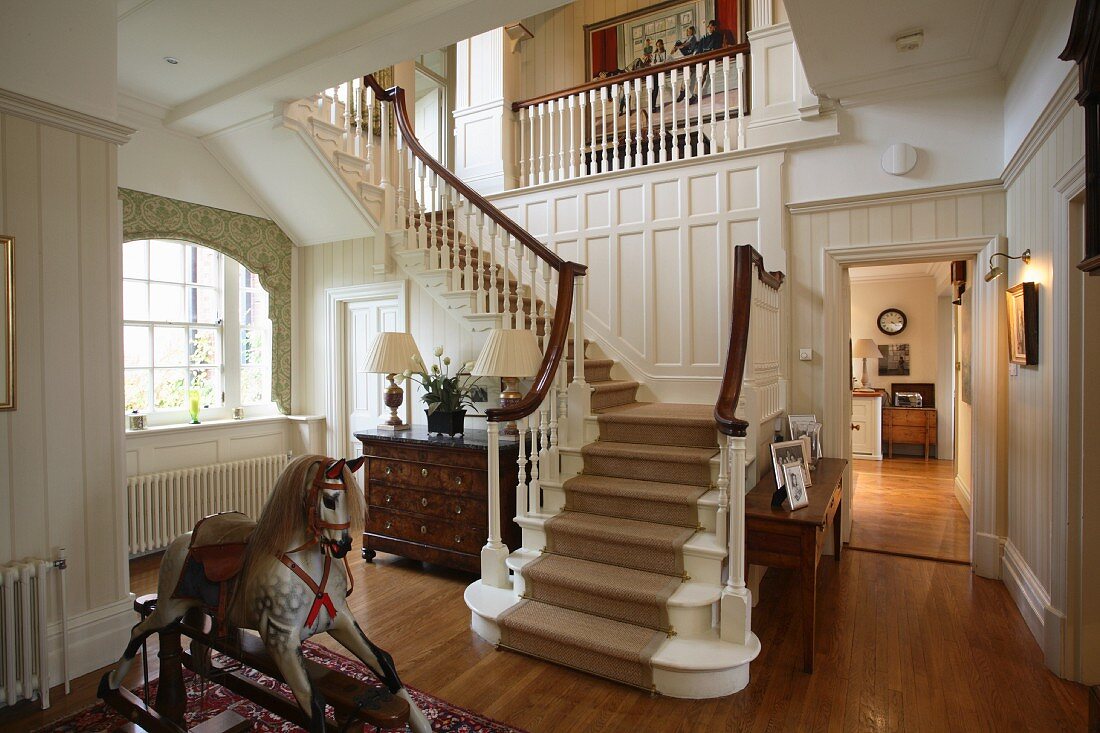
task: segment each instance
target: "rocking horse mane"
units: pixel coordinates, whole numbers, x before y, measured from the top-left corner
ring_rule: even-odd
[[[234,594],[232,616],[248,610],[238,606],[254,596],[254,587],[262,573],[255,572],[267,558],[276,558],[288,550],[295,536],[307,532],[308,508],[306,504],[311,485],[317,473],[333,460],[323,455],[304,455],[293,459],[281,473],[258,518],[256,527],[248,543],[239,583]],[[343,481],[347,489],[345,499],[350,523],[349,532],[353,538],[360,535],[365,517],[365,501],[362,491],[350,470],[343,468]]]

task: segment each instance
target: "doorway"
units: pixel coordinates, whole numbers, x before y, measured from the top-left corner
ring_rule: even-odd
[[[966,260],[925,262],[849,267],[850,327],[853,358],[851,440],[854,492],[850,546],[855,549],[970,564],[969,442],[959,446],[956,438],[960,396],[957,374],[963,360],[959,343],[959,312],[962,307],[955,281],[974,269]]]

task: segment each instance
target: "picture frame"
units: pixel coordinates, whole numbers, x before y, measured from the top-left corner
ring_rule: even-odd
[[[788,414],[788,422],[790,433],[790,438],[794,440],[809,432],[813,425],[817,420],[816,414]]]
[[[1009,359],[1011,363],[1029,366],[1038,365],[1039,336],[1037,283],[1031,282],[1024,282],[1008,289],[1006,293],[1009,333]]]
[[[809,505],[807,488],[801,468],[797,463],[792,462],[783,465],[783,470],[787,492],[786,502],[789,510],[793,511]]]
[[[500,406],[501,381],[499,377],[482,376],[471,384],[471,399],[474,403],[474,411],[467,414],[473,417],[485,417],[487,409]],[[465,376],[465,374],[458,375]]]
[[[797,462],[803,470],[805,486],[813,485],[810,475],[808,457],[806,453],[806,442],[800,439],[796,440],[771,443],[770,448],[774,475],[776,479],[777,488],[785,485],[784,481],[783,464]]]
[[[16,406],[15,395],[16,382],[15,363],[15,320],[14,237],[0,235],[0,411],[14,410]]]
[[[910,347],[909,343],[892,343],[878,345],[881,355],[878,362],[878,376],[908,376],[910,372],[911,358]]]

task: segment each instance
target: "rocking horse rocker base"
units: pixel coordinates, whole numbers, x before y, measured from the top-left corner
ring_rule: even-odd
[[[311,721],[294,700],[251,680],[239,667],[222,667],[210,663],[207,650],[216,651],[245,667],[251,668],[281,683],[285,681],[259,636],[236,628],[227,635],[215,635],[213,621],[207,614],[191,612],[180,623],[159,632],[161,673],[156,702],[151,706],[125,687],[110,690],[107,672],[101,680],[98,695],[114,710],[151,733],[237,733],[251,730],[252,723],[230,709],[189,730],[183,725],[186,697],[181,670],[185,667],[209,682],[220,685],[291,722],[308,729]],[[404,728],[409,718],[409,705],[405,700],[308,659],[306,665],[312,688],[324,692],[324,702],[333,708],[337,718],[326,718],[326,731],[362,731],[364,726],[371,726],[376,730]],[[157,597],[151,594],[136,599],[134,609],[145,618],[153,612]],[[193,640],[191,650],[183,650],[180,640],[181,634]]]

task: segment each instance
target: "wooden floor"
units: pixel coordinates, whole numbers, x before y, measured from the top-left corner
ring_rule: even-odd
[[[965,563],[969,562],[970,524],[954,493],[954,462],[916,458],[895,458],[880,461],[858,460],[853,461],[854,485],[852,533],[849,542],[853,547]]]
[[[1086,688],[1058,679],[1043,666],[1041,654],[1002,583],[974,577],[966,566],[849,550],[837,568],[832,561],[822,563],[818,601],[818,644],[815,674],[802,674],[796,577],[787,571],[769,571],[761,585],[761,599],[752,617],[764,650],[752,665],[750,686],[742,693],[720,700],[686,701],[661,698],[509,652],[499,652],[471,632],[461,592],[472,578],[381,554],[373,565],[355,561],[356,588],[350,602],[361,624],[375,642],[392,653],[405,682],[443,699],[536,733],[566,731],[926,731],[1085,730],[1087,711]],[[78,679],[69,697],[56,690],[48,714],[32,713],[0,724],[0,731],[26,731],[94,702],[99,672]],[[132,587],[139,594],[154,589],[156,557],[132,563]]]

